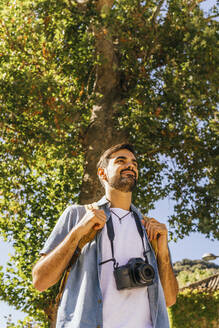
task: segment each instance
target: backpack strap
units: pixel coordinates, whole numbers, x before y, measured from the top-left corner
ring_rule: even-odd
[[[63,276],[62,276],[60,284],[58,293],[55,300],[55,307],[58,308],[59,303],[63,294],[64,289],[70,272],[72,266],[76,261],[79,256],[80,256],[82,248],[89,242],[93,240],[94,239],[97,232],[97,231],[94,230],[92,228],[89,233],[82,238],[79,242],[77,247],[67,267],[64,272]],[[89,210],[93,209],[97,209],[99,208],[96,202],[91,204],[85,205],[86,212]]]
[[[97,232],[98,231],[93,230],[92,228],[87,235],[86,235],[79,241],[77,249],[80,249],[77,251],[81,252],[82,249],[86,244],[94,239]],[[93,209],[97,209],[100,207],[98,207],[96,202],[91,204],[85,205],[86,213],[89,210]]]
[[[150,242],[155,254],[155,255],[157,259],[158,251],[158,244],[157,239],[154,239]],[[144,221],[147,222],[151,219],[145,216],[143,216]]]

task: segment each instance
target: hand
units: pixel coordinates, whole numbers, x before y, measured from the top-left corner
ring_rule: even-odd
[[[93,208],[88,210],[82,219],[78,224],[79,228],[80,226],[82,230],[82,232],[84,235],[88,233],[91,229],[98,230],[102,229],[106,222],[106,215],[104,211],[99,209],[95,209]]]
[[[144,217],[143,221],[142,219],[142,224],[143,224],[147,232],[148,238],[150,242],[155,239],[157,239],[158,243],[158,251],[167,247],[168,231],[165,224],[163,224],[159,222],[153,218]]]
[[[163,289],[167,307],[172,306],[176,302],[176,298],[178,291],[178,284],[175,276],[173,270],[172,266],[171,259],[168,247],[168,232],[165,224],[159,222],[153,218],[144,217],[144,220],[142,220],[142,224],[143,224],[147,232],[150,242],[157,239],[157,252],[156,257],[160,279]]]

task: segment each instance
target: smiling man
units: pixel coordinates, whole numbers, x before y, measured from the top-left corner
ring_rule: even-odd
[[[41,257],[33,269],[33,283],[38,290],[42,291],[57,283],[77,248],[79,241],[94,229],[97,233],[95,238],[84,247],[79,257],[71,269],[58,310],[57,327],[62,328],[144,328],[168,328],[169,324],[166,307],[175,304],[178,289],[178,285],[172,267],[168,246],[168,233],[165,225],[153,219],[144,220],[142,214],[132,203],[132,192],[137,185],[138,175],[138,166],[134,148],[128,144],[120,144],[112,147],[104,152],[97,165],[99,179],[105,190],[105,195],[97,204],[99,209],[91,208],[87,212],[85,206],[77,205],[68,207],[60,218],[41,252]],[[156,257],[151,245],[152,240],[156,240]]]

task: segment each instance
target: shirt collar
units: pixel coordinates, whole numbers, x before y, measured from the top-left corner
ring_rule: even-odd
[[[104,195],[97,203],[98,206],[101,206],[106,205],[109,209],[111,205],[111,203],[106,197],[106,195]],[[139,216],[139,212],[137,208],[132,204],[131,203],[130,209],[131,207],[131,211],[136,212]]]
[[[107,199],[105,195],[97,202],[98,207],[99,206],[108,205],[109,208],[111,206],[111,202]]]

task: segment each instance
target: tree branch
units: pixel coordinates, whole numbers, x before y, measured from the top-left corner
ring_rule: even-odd
[[[111,93],[111,91],[117,87],[119,82],[118,73],[118,60],[114,50],[114,44],[108,28],[103,24],[101,27],[94,27],[94,32],[96,40],[96,54],[100,57],[101,63],[97,65],[96,72],[96,91],[104,95]],[[113,4],[113,0],[99,0],[97,3],[97,9],[101,15],[105,15],[104,16],[108,14]]]
[[[215,18],[219,17],[219,15],[217,14],[210,16],[205,19],[206,22],[208,22]]]
[[[190,12],[191,11],[200,3],[204,1],[205,0],[196,0],[192,1],[189,7]]]
[[[71,9],[73,6],[73,2],[78,4],[78,7],[82,9],[86,9],[87,3],[90,1],[88,0],[65,0],[65,2],[68,7],[68,9]]]
[[[89,0],[74,0],[79,4],[87,4]]]
[[[157,16],[159,15],[161,8],[164,2],[164,0],[161,0],[157,6],[151,18],[151,20],[153,23],[154,24],[155,24]]]
[[[109,11],[112,7],[114,0],[98,0],[97,3],[97,8],[100,13],[103,13],[103,11]]]

